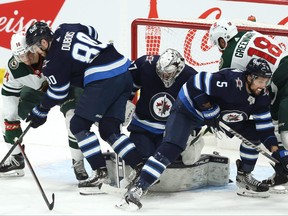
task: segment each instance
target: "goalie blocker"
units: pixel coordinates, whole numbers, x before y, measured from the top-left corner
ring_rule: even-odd
[[[175,192],[201,188],[207,186],[224,186],[230,182],[229,175],[230,177],[230,163],[229,158],[224,156],[220,156],[217,152],[213,154],[202,154],[198,161],[191,165],[184,165],[182,161],[176,161],[169,166],[167,168],[161,176],[158,182],[149,189],[149,191],[160,192]],[[124,187],[127,186],[120,183],[122,182],[128,182],[129,175],[132,170],[131,168],[120,161],[117,167],[117,165],[114,153],[108,153],[106,162],[109,175],[110,180],[111,178],[111,184],[118,186]]]

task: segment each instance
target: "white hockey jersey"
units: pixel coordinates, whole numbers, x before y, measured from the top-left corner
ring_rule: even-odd
[[[21,120],[18,114],[18,107],[20,96],[21,91],[24,86],[26,86],[36,90],[40,90],[46,80],[46,79],[42,73],[42,59],[40,59],[39,64],[29,66],[23,63],[17,62],[14,57],[10,58],[4,77],[2,89],[1,93],[2,95],[2,102],[3,106],[2,115],[3,120],[6,119],[9,121]]]
[[[284,47],[271,37],[267,36],[255,31],[249,31],[247,32],[240,32],[234,37],[235,41],[231,41],[223,54],[221,59],[220,68],[235,68],[244,70],[251,59],[256,57],[263,58],[268,62],[272,72],[276,72],[275,71],[279,65],[280,61],[286,56],[288,56],[288,52],[283,49]]]

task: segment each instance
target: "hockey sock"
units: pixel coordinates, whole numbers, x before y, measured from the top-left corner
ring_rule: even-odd
[[[98,139],[95,133],[91,132],[83,131],[75,135],[78,141],[78,144],[85,158],[86,158],[90,165],[93,171],[100,167],[106,167],[106,162],[102,154],[100,144]]]
[[[169,164],[171,163],[166,157],[161,154],[162,153],[157,152],[154,156],[150,156],[145,164],[142,169],[140,176],[140,181],[145,182],[145,184],[147,188],[142,188],[145,190],[160,178],[161,175]]]
[[[76,160],[74,161],[79,161],[83,159],[84,157],[84,156],[82,152],[79,148],[76,138],[69,136],[68,135],[69,141],[69,145],[72,159]]]
[[[122,134],[112,134],[107,141],[118,155],[120,157],[129,165],[133,168],[135,168],[137,165],[138,164],[142,162],[142,158],[138,152],[137,151],[135,146],[126,135]]]

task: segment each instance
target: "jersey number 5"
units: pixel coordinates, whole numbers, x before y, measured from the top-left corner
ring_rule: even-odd
[[[221,87],[227,87],[228,86],[227,82],[223,82],[217,81],[216,84],[216,86],[223,88]]]

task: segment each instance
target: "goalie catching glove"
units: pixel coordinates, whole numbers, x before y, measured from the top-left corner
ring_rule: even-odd
[[[22,133],[21,124],[20,126],[20,121],[9,121],[5,119],[5,123],[4,121],[5,127],[5,141],[8,143],[14,144],[16,139],[20,137]]]
[[[36,128],[42,125],[46,122],[48,113],[51,110],[46,108],[45,108],[40,105],[34,107],[27,118],[26,117],[26,122],[32,121],[31,122],[31,127]]]

